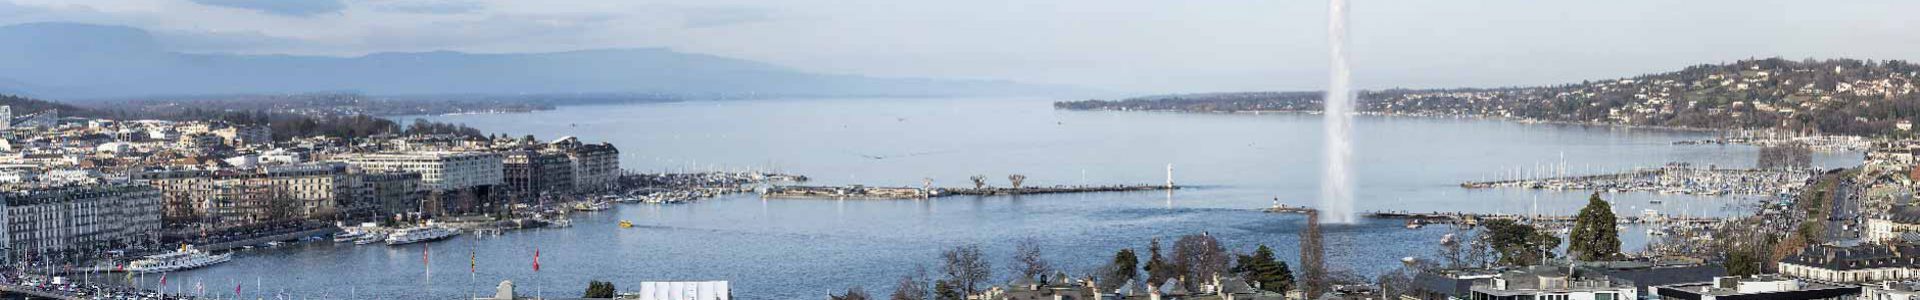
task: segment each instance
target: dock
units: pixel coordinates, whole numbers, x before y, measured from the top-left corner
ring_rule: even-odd
[[[996,187],[972,188],[925,188],[903,187],[873,187],[860,185],[848,186],[781,186],[769,188],[762,193],[762,198],[819,199],[860,199],[877,200],[900,199],[927,199],[952,196],[998,196],[1079,193],[1155,191],[1174,190],[1181,187],[1173,185],[1066,185],[1039,187],[1002,188]]]
[[[1467,225],[1476,225],[1482,222],[1494,220],[1508,220],[1539,225],[1570,225],[1575,221],[1575,216],[1535,215],[1491,213],[1447,212],[1389,212],[1378,211],[1365,213],[1364,216],[1371,218],[1416,220],[1422,222]],[[1619,216],[1617,222],[1621,224],[1712,224],[1722,222],[1724,218],[1651,215],[1646,216]]]

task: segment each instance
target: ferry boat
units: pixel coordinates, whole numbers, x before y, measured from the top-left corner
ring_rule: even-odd
[[[435,226],[422,226],[417,227],[402,229],[390,234],[385,241],[387,245],[401,245],[438,240],[448,238],[459,234],[457,230]]]
[[[355,241],[361,237],[361,234],[357,232],[344,232],[338,233],[333,236],[332,241],[336,243],[342,243]]]
[[[211,254],[201,251],[190,246],[183,245],[181,249],[171,252],[149,256],[130,262],[124,271],[135,273],[153,273],[179,271],[203,267],[226,262],[231,259],[231,253]]]
[[[384,234],[374,233],[368,233],[356,239],[352,242],[356,245],[364,245],[382,242],[388,237]]]

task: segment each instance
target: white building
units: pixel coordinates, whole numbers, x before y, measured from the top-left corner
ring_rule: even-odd
[[[496,153],[472,152],[415,152],[411,153],[389,153],[353,154],[340,158],[352,166],[365,170],[376,172],[409,172],[421,174],[421,189],[426,190],[452,190],[479,186],[500,185],[504,183],[504,172],[503,157]]]
[[[1536,266],[1519,270],[1503,272],[1490,281],[1474,283],[1470,289],[1472,299],[1526,299],[1549,300],[1617,300],[1638,299],[1638,290],[1632,283],[1593,272],[1582,270],[1571,270],[1563,266]]]
[[[710,300],[731,300],[731,290],[727,281],[670,282],[651,282],[641,282],[639,300],[683,300],[687,299]]]
[[[67,251],[84,251],[114,249],[151,239],[161,226],[161,196],[159,190],[146,185],[128,184],[88,185],[30,187],[1,194],[5,201],[5,212],[0,217],[7,226],[4,241],[11,258],[22,258],[30,254],[43,255]]]

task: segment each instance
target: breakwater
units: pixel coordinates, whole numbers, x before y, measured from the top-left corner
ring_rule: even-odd
[[[762,193],[762,198],[866,199],[925,199],[950,196],[996,196],[1077,193],[1112,192],[1157,191],[1180,189],[1175,185],[1143,185],[1062,185],[1058,186],[1006,188],[994,187],[968,188],[924,188],[902,187],[872,187],[861,185],[837,186],[782,186],[769,188]]]
[[[1820,171],[1811,169],[1791,170],[1737,169],[1699,168],[1684,165],[1670,165],[1665,167],[1608,174],[1470,182],[1461,183],[1461,187],[1471,189],[1502,188],[1519,188],[1557,190],[1590,190],[1602,192],[1656,192],[1666,194],[1711,195],[1760,195],[1765,196],[1795,193]]]

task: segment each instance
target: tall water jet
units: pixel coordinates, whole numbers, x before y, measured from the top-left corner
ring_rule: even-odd
[[[1350,169],[1352,161],[1352,117],[1353,95],[1350,85],[1350,76],[1347,50],[1347,15],[1348,5],[1346,0],[1330,0],[1328,31],[1331,58],[1330,71],[1330,84],[1323,97],[1325,140],[1325,158],[1319,211],[1323,222],[1347,224],[1355,222],[1357,218],[1353,210],[1354,186]]]

